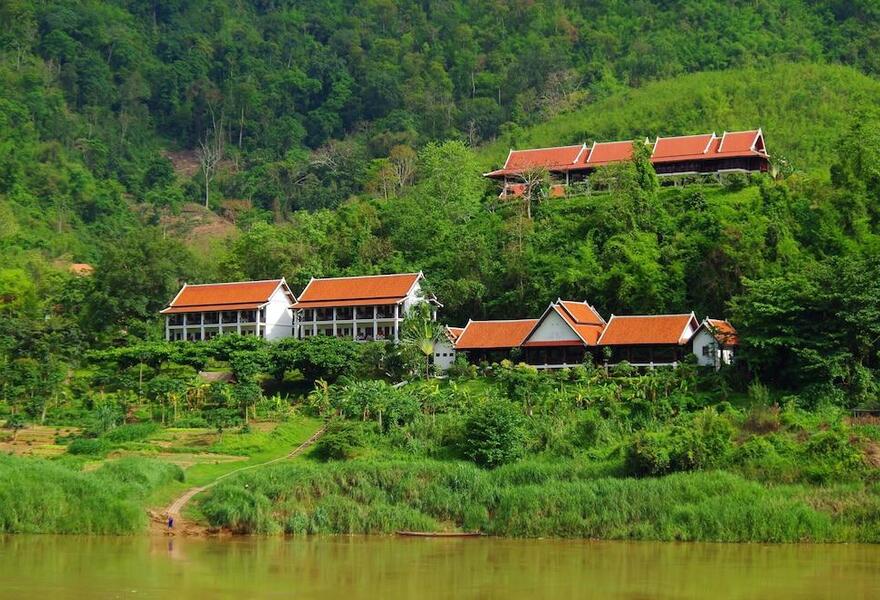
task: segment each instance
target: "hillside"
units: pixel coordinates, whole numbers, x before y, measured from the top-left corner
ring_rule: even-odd
[[[781,63],[765,69],[738,69],[697,73],[649,83],[637,89],[625,90],[593,103],[585,103],[574,110],[556,115],[542,123],[512,130],[480,149],[480,156],[487,168],[502,164],[509,148],[525,148],[685,134],[763,127],[771,156],[788,161],[791,168],[827,175],[830,157],[839,138],[857,120],[864,117],[880,103],[880,81],[847,67],[835,65]]]

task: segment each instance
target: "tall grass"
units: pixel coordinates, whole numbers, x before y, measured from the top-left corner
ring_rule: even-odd
[[[403,529],[433,530],[447,528],[479,529],[490,534],[528,537],[543,536],[630,539],[747,542],[833,541],[859,538],[856,530],[835,522],[833,515],[807,502],[808,487],[769,487],[726,472],[682,473],[654,479],[613,478],[581,468],[573,461],[554,464],[524,463],[488,472],[466,463],[429,461],[387,462],[359,460],[325,465],[289,464],[243,474],[219,485],[201,500],[201,510],[212,525],[227,527],[239,532],[274,533],[387,533]]]
[[[143,529],[147,519],[141,503],[148,493],[159,486],[174,479],[182,480],[183,472],[174,465],[142,458],[127,458],[111,462],[92,472],[80,472],[58,463],[44,460],[0,455],[0,532],[11,533],[114,534],[132,533]]]

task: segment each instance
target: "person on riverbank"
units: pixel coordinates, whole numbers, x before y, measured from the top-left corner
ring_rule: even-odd
[[[173,527],[174,521],[173,516],[170,516],[169,514],[167,521],[167,526],[169,530],[174,528]]]

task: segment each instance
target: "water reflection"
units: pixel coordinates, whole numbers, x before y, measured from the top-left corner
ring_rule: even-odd
[[[759,545],[475,539],[404,539],[389,537],[362,537],[200,539],[149,537],[112,538],[41,536],[10,536],[0,539],[0,598],[345,598],[505,598],[618,598],[622,599],[669,598],[880,598],[880,547],[862,545]]]

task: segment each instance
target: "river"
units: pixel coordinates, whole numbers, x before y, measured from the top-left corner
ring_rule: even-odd
[[[244,598],[436,599],[445,598],[559,599],[564,598],[656,599],[727,598],[735,599],[880,598],[880,547],[861,545],[763,545],[484,539],[404,539],[391,537],[237,538],[225,539],[122,537],[0,536],[0,598],[179,598],[183,599]]]

